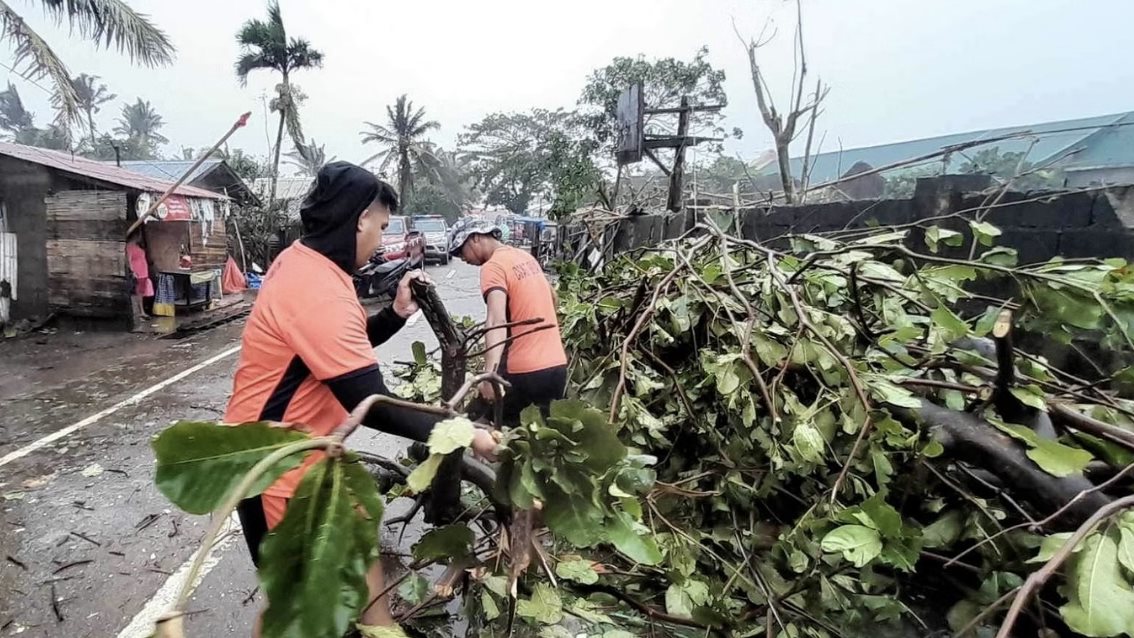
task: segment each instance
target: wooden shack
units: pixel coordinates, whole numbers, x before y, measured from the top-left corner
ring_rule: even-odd
[[[57,314],[104,319],[131,319],[130,283],[125,252],[126,230],[139,214],[139,203],[146,205],[173,184],[133,173],[124,169],[61,152],[0,142],[0,239],[8,248],[0,267],[0,281],[8,281],[12,288],[10,313],[13,320]],[[205,190],[187,186],[176,189],[177,202],[190,213],[144,224],[151,278],[155,279],[161,268],[186,275],[214,272],[218,277],[226,261],[224,221],[228,198]],[[184,269],[178,260],[183,246],[193,266]],[[210,213],[207,220],[194,215],[207,209]],[[7,254],[14,245],[15,259]]]

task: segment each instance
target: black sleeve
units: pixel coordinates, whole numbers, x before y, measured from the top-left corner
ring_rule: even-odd
[[[369,317],[367,321],[367,335],[372,346],[377,346],[385,342],[400,330],[404,325],[406,321],[395,313],[391,305],[384,308],[374,315]]]
[[[381,403],[376,403],[362,422],[367,427],[398,436],[422,442],[426,442],[434,426],[442,417],[407,408]],[[349,411],[354,409],[362,400],[372,394],[393,396],[384,383],[380,370],[376,365],[349,373],[325,382],[341,405]]]

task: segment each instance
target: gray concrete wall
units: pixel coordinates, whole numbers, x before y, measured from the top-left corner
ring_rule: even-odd
[[[1003,231],[996,244],[1017,249],[1021,264],[1043,262],[1058,255],[1069,258],[1120,257],[1134,260],[1134,186],[1121,186],[1098,191],[1066,193],[1008,193],[986,213],[985,219]],[[920,223],[937,225],[966,233],[966,244],[959,249],[949,248],[948,254],[969,255],[969,224],[958,218],[933,220],[958,213],[972,213],[986,204],[987,196],[975,192],[988,186],[987,176],[948,176],[919,180],[914,197],[909,199],[852,201],[798,206],[774,206],[741,210],[741,234],[747,239],[776,243],[778,238],[791,233],[825,233],[839,230]],[[636,248],[650,246],[683,233],[697,223],[693,212],[634,216],[621,221],[613,232],[613,252],[617,253]],[[910,245],[919,251],[925,248],[922,232],[916,229],[911,232]],[[723,215],[735,221],[730,210]]]

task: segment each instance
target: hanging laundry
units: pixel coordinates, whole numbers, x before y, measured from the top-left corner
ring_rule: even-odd
[[[154,300],[152,311],[154,315],[171,317],[175,315],[175,302],[177,297],[176,288],[176,280],[174,276],[169,274],[159,273],[157,276],[157,288]]]

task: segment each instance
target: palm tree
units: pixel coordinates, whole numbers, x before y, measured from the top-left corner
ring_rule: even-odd
[[[145,15],[137,13],[123,0],[40,0],[36,3],[58,24],[66,23],[69,33],[100,46],[114,48],[128,56],[133,62],[152,67],[169,64],[172,60],[175,50],[165,33],[151,23]],[[0,40],[6,40],[14,47],[14,67],[23,68],[22,76],[30,80],[48,78],[54,87],[61,120],[68,124],[79,121],[82,114],[80,100],[67,67],[41,36],[33,30],[5,0],[0,0]]]
[[[269,203],[275,199],[284,126],[287,125],[294,142],[298,145],[304,142],[298,114],[298,99],[290,82],[290,75],[296,70],[321,67],[324,54],[312,48],[306,40],[288,37],[284,26],[278,0],[270,0],[268,4],[268,22],[255,19],[246,21],[236,35],[237,42],[241,47],[241,54],[235,65],[236,74],[242,86],[246,86],[249,73],[258,69],[273,70],[281,74],[282,80],[277,87],[277,98],[272,101],[273,109],[279,111],[280,118],[273,158]]]
[[[164,125],[163,119],[153,108],[149,102],[138,98],[135,103],[124,105],[117,126],[113,132],[126,138],[145,151],[151,153],[155,152],[157,144],[166,144],[169,140],[158,132]]]
[[[101,110],[101,105],[116,99],[117,95],[109,93],[108,88],[105,84],[98,83],[99,77],[83,73],[72,79],[71,83],[75,90],[80,108],[85,112],[92,149],[96,143],[96,132],[93,120],[93,115]]]
[[[289,163],[298,168],[303,176],[314,178],[325,164],[335,159],[334,157],[327,159],[324,145],[319,145],[313,137],[307,144],[297,144],[294,151],[287,153]]]
[[[0,92],[0,128],[10,134],[16,142],[21,143],[21,137],[25,135],[27,131],[34,130],[34,114],[26,109],[16,87],[9,82],[7,90]]]
[[[421,139],[427,132],[441,128],[438,122],[426,119],[424,107],[414,110],[414,104],[403,93],[392,107],[387,105],[388,121],[386,125],[364,122],[372,130],[360,132],[364,144],[373,142],[385,146],[383,150],[367,159],[364,165],[382,157],[378,173],[383,173],[396,161],[398,174],[399,194],[403,200],[408,200],[412,187],[412,176],[415,168],[420,172],[433,173],[438,162],[432,145]]]

